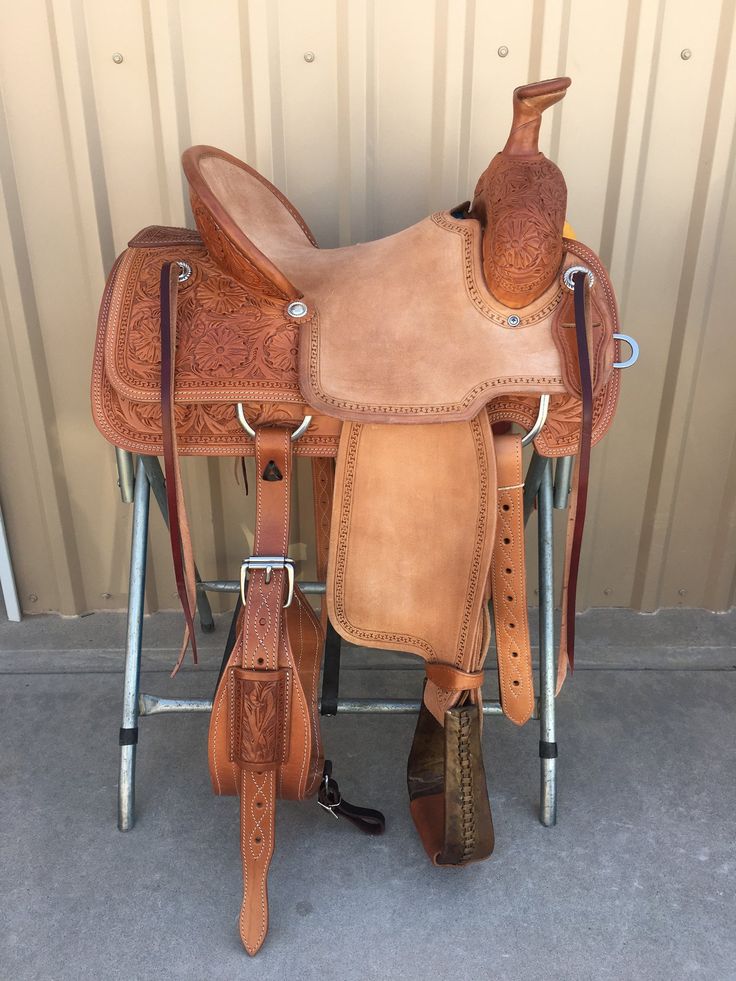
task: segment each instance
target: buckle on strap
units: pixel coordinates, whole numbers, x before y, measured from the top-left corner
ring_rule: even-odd
[[[246,599],[246,584],[250,570],[266,570],[265,583],[269,585],[273,570],[285,570],[287,574],[287,598],[282,608],[287,608],[291,605],[294,593],[295,575],[294,560],[288,557],[274,556],[251,556],[243,560],[241,565],[240,586],[241,600],[245,605]]]

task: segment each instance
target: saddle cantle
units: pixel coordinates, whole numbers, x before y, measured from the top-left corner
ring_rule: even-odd
[[[575,591],[591,448],[611,425],[619,394],[617,301],[605,270],[592,250],[563,234],[567,192],[562,174],[537,148],[542,112],[564,97],[570,79],[555,79],[515,90],[510,138],[479,180],[472,203],[434,214],[393,236],[344,248],[320,250],[301,215],[273,185],[244,162],[209,146],[192,147],[182,155],[197,231],[149,227],[133,238],[110,274],[100,311],[92,388],[93,418],[107,440],[136,453],[164,454],[177,584],[191,634],[194,568],[177,463],[180,454],[255,456],[256,524],[253,554],[243,562],[238,638],[217,686],[209,731],[209,764],[214,792],[239,795],[244,894],[238,929],[249,954],[259,950],[268,929],[267,875],[273,849],[275,800],[320,795],[321,804],[375,834],[384,828],[381,814],[342,803],[322,753],[316,697],[327,618],[343,637],[363,646],[411,652],[425,661],[425,685],[407,771],[411,813],[426,851],[437,865],[462,865],[489,856],[495,840],[481,752],[483,665],[494,632],[502,709],[519,726],[533,714],[534,700],[525,585],[521,437],[504,431],[510,421],[532,428],[542,399],[550,405],[534,446],[543,456],[577,455],[565,572],[559,684],[572,657]],[[327,582],[321,623],[294,582],[289,547],[290,491],[295,455],[313,457],[319,573]]]

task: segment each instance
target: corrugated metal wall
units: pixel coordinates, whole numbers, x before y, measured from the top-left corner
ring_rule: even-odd
[[[117,496],[113,454],[89,421],[88,388],[97,303],[107,270],[132,233],[148,223],[189,224],[178,154],[190,143],[213,143],[245,158],[286,191],[326,246],[380,236],[469,197],[477,176],[506,138],[513,86],[564,72],[574,85],[545,128],[543,149],[562,166],[569,185],[569,218],[582,240],[599,250],[618,287],[624,327],[642,341],[641,363],[625,376],[620,414],[610,435],[597,451],[581,605],[653,608],[685,604],[723,610],[734,604],[736,351],[732,295],[736,266],[736,198],[733,193],[736,92],[735,0],[694,4],[681,0],[564,0],[498,4],[476,0],[137,0],[3,0],[0,39],[0,491],[24,610],[74,612],[124,606],[130,513]],[[235,483],[230,462],[193,461],[187,471],[199,562],[206,575],[233,575],[249,534],[251,506]],[[149,608],[176,606],[162,525],[154,520]],[[310,542],[308,472],[303,470],[295,552],[304,558]]]

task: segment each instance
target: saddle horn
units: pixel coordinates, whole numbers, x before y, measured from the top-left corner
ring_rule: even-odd
[[[563,257],[562,236],[565,219],[567,190],[561,171],[539,151],[538,139],[543,111],[563,98],[571,82],[567,76],[521,86],[514,90],[512,126],[504,149],[496,155],[478,181],[470,213],[479,219],[484,228],[482,250],[484,275],[489,289],[500,302],[514,309],[525,307],[545,292],[557,274]]]

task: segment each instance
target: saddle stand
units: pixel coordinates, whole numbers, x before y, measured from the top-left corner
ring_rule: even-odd
[[[564,96],[570,81],[564,77],[516,89],[510,138],[479,179],[472,202],[430,216],[396,235],[351,247],[321,251],[296,208],[248,164],[210,146],[193,147],[182,155],[197,230],[149,227],[135,236],[110,273],[100,310],[92,387],[93,416],[100,431],[120,450],[138,454],[121,756],[119,827],[131,828],[137,716],[166,711],[209,710],[208,765],[214,793],[239,796],[243,895],[238,928],[247,953],[257,953],[268,931],[267,877],[273,851],[276,800],[312,798],[371,833],[383,831],[382,814],[343,802],[322,751],[317,692],[327,631],[330,655],[324,674],[323,711],[419,711],[407,769],[410,810],[425,850],[433,864],[458,866],[489,857],[495,841],[480,741],[484,714],[502,712],[518,726],[539,714],[543,824],[555,823],[554,695],[573,663],[575,602],[591,448],[609,429],[619,397],[621,361],[616,299],[606,271],[593,251],[565,234],[566,186],[560,170],[537,150],[542,113]],[[194,612],[208,588],[234,588],[241,598],[213,703],[138,695],[149,488],[166,508],[178,592],[187,624],[177,669],[190,643],[196,660]],[[256,475],[254,554],[243,559],[239,584],[198,582],[179,471],[181,454],[253,457]],[[342,702],[335,693],[337,635],[360,646],[413,653],[425,664],[421,701]],[[312,459],[319,583],[297,583],[289,548],[291,481],[299,456]],[[540,697],[535,699],[526,597],[524,526],[536,499],[539,505]],[[562,593],[563,622],[556,670],[553,640],[552,507],[566,505],[571,490]],[[481,694],[493,620],[500,703],[484,705]],[[509,431],[512,422],[525,429],[535,451],[525,479],[522,468],[522,437]],[[323,590],[322,617],[315,616],[306,594]],[[133,463],[120,454],[129,482]],[[551,458],[559,458],[554,491]],[[165,482],[155,458],[164,457]]]

